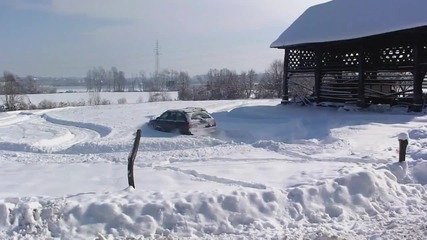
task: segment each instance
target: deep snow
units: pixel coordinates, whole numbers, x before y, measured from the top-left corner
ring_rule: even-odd
[[[427,234],[426,213],[427,194],[424,187],[427,183],[427,115],[389,112],[378,113],[317,107],[283,106],[278,99],[268,100],[247,100],[184,102],[179,101],[55,109],[51,110],[0,113],[0,239],[123,239],[127,237],[177,239],[425,239]],[[149,119],[169,108],[178,108],[187,106],[201,106],[211,112],[218,122],[217,131],[211,135],[197,136],[185,136],[154,131],[146,126]],[[143,130],[135,166],[136,189],[128,188],[126,174],[127,160],[137,128]],[[409,141],[406,163],[398,163],[398,135],[407,134]]]

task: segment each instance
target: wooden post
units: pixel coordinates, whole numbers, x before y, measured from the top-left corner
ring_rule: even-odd
[[[360,43],[358,59],[359,64],[358,75],[358,96],[357,105],[360,107],[365,107],[365,67],[366,63],[365,56],[365,50],[364,43],[362,42]]]
[[[422,110],[423,101],[422,84],[424,76],[423,76],[420,65],[421,57],[422,45],[421,45],[419,40],[415,39],[414,50],[414,61],[413,82],[413,89],[414,93],[413,98],[413,104],[411,108],[408,110],[416,112],[421,112]]]
[[[316,48],[315,55],[315,65],[316,63],[315,70],[315,89],[316,102],[319,103],[321,102],[321,89],[322,71],[322,57],[323,53],[321,50],[317,49]]]
[[[290,50],[286,48],[285,50],[284,59],[284,70],[283,75],[282,94],[282,99],[281,103],[284,104],[290,103],[289,102],[289,85],[288,87],[289,81],[288,77],[289,67],[289,56]]]
[[[408,134],[406,133],[401,133],[398,135],[399,147],[399,162],[403,162],[405,161],[406,151],[408,144]]]
[[[132,150],[128,158],[128,182],[129,186],[131,186],[135,189],[134,177],[134,173],[133,168],[135,159],[139,146],[139,144],[141,136],[141,131],[139,128],[136,133],[136,134]]]

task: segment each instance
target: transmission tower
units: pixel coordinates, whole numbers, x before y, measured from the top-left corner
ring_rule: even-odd
[[[156,41],[156,45],[154,50],[155,54],[155,70],[154,81],[156,86],[155,87],[156,89],[161,90],[164,88],[163,84],[160,80],[159,73],[159,58],[160,54],[159,43],[157,39]]]
[[[158,40],[156,41],[155,54],[156,55],[155,62],[156,60],[155,65],[155,75],[157,78],[159,71],[159,57],[160,53]]]

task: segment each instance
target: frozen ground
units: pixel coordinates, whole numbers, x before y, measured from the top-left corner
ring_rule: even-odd
[[[281,100],[236,100],[236,101],[164,102],[56,109],[47,111],[0,112],[0,239],[124,239],[129,236],[138,239],[390,239],[427,239],[427,194],[424,186],[427,182],[427,116],[419,114],[384,113],[349,111],[331,108],[288,106],[278,105]],[[212,113],[218,123],[217,131],[210,136],[183,136],[151,130],[146,125],[149,119],[169,108],[178,108],[186,106],[202,106]],[[136,190],[127,188],[127,159],[137,129],[143,130],[135,165]],[[399,133],[407,133],[410,138],[406,164],[398,164],[398,138]]]

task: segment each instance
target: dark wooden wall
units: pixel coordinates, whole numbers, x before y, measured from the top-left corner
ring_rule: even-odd
[[[285,70],[283,85],[283,103],[288,102],[290,98],[300,94],[297,89],[302,87],[306,88],[305,94],[310,93],[319,102],[353,102],[363,107],[373,104],[406,104],[411,111],[420,111],[424,104],[423,89],[427,89],[427,84],[424,80],[427,68],[427,27],[412,29],[352,40],[293,46],[285,48],[284,66]]]

